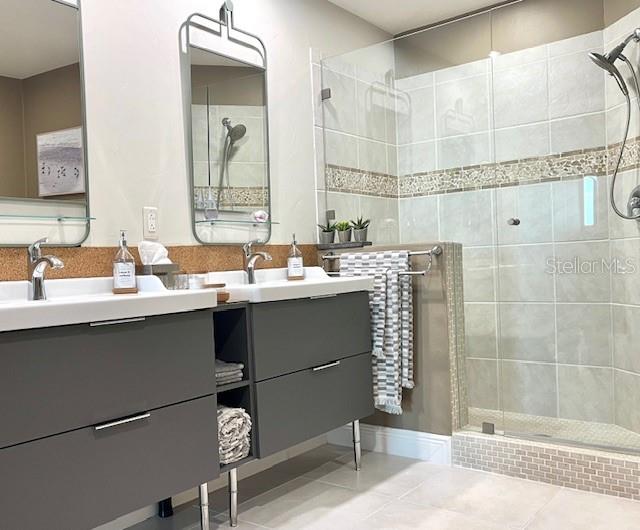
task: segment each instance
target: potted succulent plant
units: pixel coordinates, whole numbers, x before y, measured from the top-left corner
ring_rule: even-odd
[[[346,243],[351,241],[352,229],[351,225],[349,221],[341,221],[336,224],[336,230],[338,234],[338,241],[341,243]]]
[[[327,225],[318,224],[318,228],[320,229],[319,238],[320,244],[331,244],[334,242],[336,227],[336,223],[327,223]]]
[[[354,241],[359,242],[367,242],[367,234],[370,223],[370,219],[363,219],[363,217],[358,217],[356,221],[351,220],[351,224],[353,228]]]

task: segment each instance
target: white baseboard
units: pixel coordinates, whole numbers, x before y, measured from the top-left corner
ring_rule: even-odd
[[[361,423],[360,428],[362,449],[377,452],[422,460],[436,464],[451,465],[451,437],[428,433],[365,424]],[[352,432],[350,424],[330,432],[327,437],[329,443],[344,446],[352,446]]]

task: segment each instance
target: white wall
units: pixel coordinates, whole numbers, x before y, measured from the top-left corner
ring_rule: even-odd
[[[202,0],[137,0],[133,2],[122,0],[84,0],[82,6],[86,86],[91,212],[96,219],[86,245],[103,246],[115,244],[119,228],[128,229],[132,243],[142,238],[141,213],[144,205],[158,206],[160,210],[160,238],[166,244],[193,244],[184,135],[179,33],[180,26],[191,13],[197,11],[217,17],[218,3]],[[281,224],[274,226],[272,243],[287,243],[293,230],[303,244],[315,242],[315,198],[312,101],[309,48],[314,47],[332,55],[385,40],[387,34],[324,0],[238,0],[235,4],[235,19],[238,26],[261,36],[267,45],[269,64],[268,70],[273,216]]]

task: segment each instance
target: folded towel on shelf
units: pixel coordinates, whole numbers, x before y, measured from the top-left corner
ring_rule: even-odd
[[[244,368],[244,363],[236,363],[226,362],[215,358],[215,368],[216,374],[220,374],[230,372],[234,372],[240,370],[241,372]]]
[[[252,425],[251,418],[243,408],[231,408],[223,405],[219,405],[217,411],[218,424],[219,454],[221,464],[227,464],[235,462],[247,457],[249,455],[251,447],[251,429]]]
[[[342,276],[372,276],[374,280],[374,290],[370,294],[370,303],[373,344],[374,403],[377,409],[393,414],[402,414],[402,388],[413,388],[413,307],[411,277],[399,275],[400,272],[410,271],[411,267],[409,250],[343,254],[340,258],[340,272]]]
[[[242,381],[243,377],[242,371],[237,373],[233,373],[228,375],[220,376],[221,377],[216,376],[216,383],[220,385],[221,384],[227,384]]]

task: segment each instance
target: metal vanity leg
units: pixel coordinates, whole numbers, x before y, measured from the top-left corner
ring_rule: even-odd
[[[208,487],[207,483],[199,485],[200,518],[201,520],[201,530],[210,530],[209,512],[208,491]]]
[[[360,424],[359,420],[354,420],[352,424],[353,440],[353,444],[355,460],[355,467],[356,471],[361,471],[361,452],[360,429]]]
[[[237,497],[238,493],[237,472],[237,468],[229,470],[229,497],[230,519],[230,523],[231,527],[236,527],[238,524],[238,502]]]

